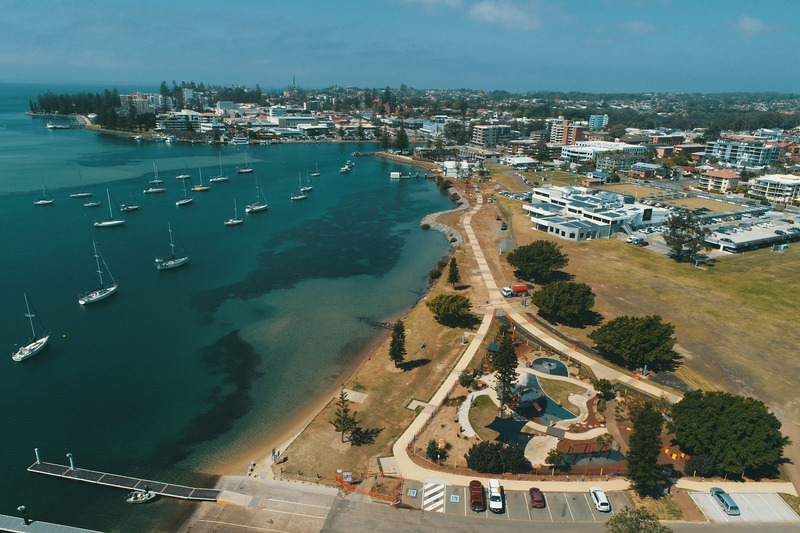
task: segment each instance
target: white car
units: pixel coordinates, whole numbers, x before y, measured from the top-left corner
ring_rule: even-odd
[[[601,512],[610,512],[611,508],[610,503],[605,493],[601,488],[597,487],[591,487],[589,490],[592,500],[596,509]]]

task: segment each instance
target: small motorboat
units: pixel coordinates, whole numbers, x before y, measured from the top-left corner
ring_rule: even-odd
[[[149,490],[142,491],[133,491],[129,493],[125,500],[128,503],[136,504],[147,503],[157,498],[158,494]]]

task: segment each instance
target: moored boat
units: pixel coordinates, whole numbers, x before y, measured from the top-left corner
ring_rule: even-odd
[[[189,260],[189,256],[176,257],[175,252],[175,248],[172,235],[171,224],[168,222],[168,228],[170,239],[171,254],[170,259],[156,258],[154,262],[157,269],[160,270],[164,270],[173,269],[187,264]]]
[[[236,200],[234,197],[234,217],[225,221],[224,224],[227,226],[232,226],[239,225],[243,224],[244,220],[239,218],[238,217],[238,210]]]
[[[46,331],[41,335],[37,336],[33,320],[33,316],[38,316],[31,312],[31,307],[26,292],[24,296],[26,304],[26,308],[27,312],[25,316],[29,318],[32,335],[31,339],[28,344],[21,347],[12,355],[12,359],[18,362],[26,359],[41,351],[48,342],[50,334]],[[39,322],[43,330],[44,328],[39,318]]]
[[[123,219],[115,219],[113,213],[111,205],[110,193],[107,187],[107,196],[109,208],[109,218],[105,220],[97,221],[97,219],[94,223],[94,227],[111,227],[123,225],[126,221]]]
[[[108,267],[98,249],[96,242],[93,241],[97,270],[100,283],[100,287],[79,296],[78,300],[79,304],[83,306],[100,301],[110,296],[116,292],[118,287]],[[101,259],[106,270],[112,282],[110,286],[105,286],[103,280],[103,272],[100,266]]]
[[[158,494],[147,489],[143,491],[133,491],[128,494],[125,500],[127,503],[138,504],[148,503],[156,498]]]
[[[257,191],[256,201],[252,204],[247,205],[245,209],[246,213],[252,213],[264,211],[269,209],[269,207],[265,200],[264,196],[259,184],[257,176],[256,178],[256,193]]]

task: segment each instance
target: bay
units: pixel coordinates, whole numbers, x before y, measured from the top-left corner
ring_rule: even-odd
[[[209,486],[219,466],[258,447],[272,432],[294,418],[323,391],[334,389],[359,358],[385,334],[367,321],[390,321],[400,316],[423,295],[428,271],[448,250],[444,235],[419,229],[419,220],[427,213],[453,208],[452,202],[426,179],[388,181],[389,171],[415,172],[409,167],[372,157],[352,158],[351,151],[372,152],[375,145],[300,143],[244,147],[152,143],[76,130],[47,130],[44,120],[24,116],[28,101],[49,87],[0,84],[0,342],[8,355],[0,361],[0,403],[3,419],[0,495],[0,513],[14,515],[22,503],[33,518],[108,531],[167,530],[192,504],[164,499],[144,508],[125,505],[123,491],[26,473],[38,446],[42,460],[66,464],[69,452],[80,467],[196,486]],[[20,364],[10,360],[15,345],[28,341],[23,291],[52,335],[45,350]],[[83,309],[76,296],[98,285],[91,241],[95,240],[119,287],[117,294]],[[219,157],[230,182],[213,184],[208,193],[195,193],[192,206],[175,207],[184,190],[175,176],[186,170],[197,184],[201,167],[205,180],[219,170]],[[152,259],[169,253],[168,222],[173,230],[177,247],[190,255],[190,265],[173,271],[156,271]],[[119,205],[134,199],[143,209],[123,215],[124,227],[95,229],[92,221],[107,216],[106,187],[117,217]],[[269,212],[244,216],[243,207],[256,199],[255,177],[234,171],[245,161],[245,150],[270,206]],[[288,198],[318,165],[321,177],[312,179],[314,189],[303,203]],[[168,192],[143,196],[155,164]],[[68,195],[84,187],[103,206],[89,209]],[[43,184],[56,200],[52,207],[33,206]],[[235,228],[222,225],[234,213],[234,198],[246,223]],[[337,173],[348,158],[357,164],[349,175]],[[50,88],[56,93],[104,88]]]

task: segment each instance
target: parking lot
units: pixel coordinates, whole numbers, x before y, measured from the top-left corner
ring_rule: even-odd
[[[724,513],[721,507],[709,492],[690,492],[690,496],[709,521],[722,523],[727,522],[735,523],[740,522],[800,522],[800,518],[776,493],[732,493],[731,495],[742,513],[738,516],[730,516]]]
[[[591,501],[588,491],[571,493],[549,492],[544,493],[546,505],[543,509],[532,509],[527,491],[504,491],[504,512],[495,514],[487,510],[480,512],[471,511],[469,504],[469,495],[467,487],[449,485],[433,482],[426,483],[409,481],[404,484],[403,504],[429,512],[474,516],[476,520],[509,520],[543,522],[605,522],[616,512],[630,504],[622,492],[611,492],[607,493],[612,509],[612,513],[602,513],[597,511]]]

